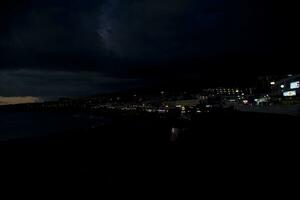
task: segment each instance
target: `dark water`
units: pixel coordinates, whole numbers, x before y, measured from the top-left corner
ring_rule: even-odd
[[[195,187],[209,192],[209,196],[215,192],[223,194],[230,191],[235,195],[239,190],[246,194],[253,193],[255,187],[266,191],[266,185],[273,188],[294,183],[290,178],[297,180],[299,165],[297,161],[299,145],[297,132],[287,131],[286,127],[299,124],[298,118],[275,115],[267,115],[243,113],[224,113],[201,115],[188,124],[188,128],[183,134],[179,134],[179,140],[169,142],[169,134],[171,130],[167,121],[154,117],[138,115],[137,116],[127,115],[116,116],[112,115],[103,117],[86,114],[44,112],[46,113],[0,113],[0,138],[19,138],[50,134],[69,129],[72,135],[67,134],[66,137],[54,137],[54,141],[62,141],[47,144],[43,140],[32,143],[24,140],[24,143],[8,143],[2,152],[0,163],[0,171],[7,175],[15,183],[25,175],[26,185],[30,185],[27,180],[37,179],[36,183],[44,187],[44,182],[48,184],[54,182],[62,184],[62,188],[70,187],[72,192],[87,189],[86,195],[92,189],[96,189],[98,194],[100,188],[107,187],[109,192],[120,188],[137,191],[136,188],[143,187],[151,189],[156,186],[172,192],[177,186],[181,190],[185,187],[191,188]],[[73,129],[89,128],[100,123],[106,125],[85,131],[79,131],[78,136]],[[179,127],[178,123],[173,123]],[[168,185],[171,189],[167,189]]]
[[[51,112],[47,113],[37,112],[23,112],[1,113],[0,111],[0,140],[14,139],[19,138],[25,138],[37,136],[45,136],[62,132],[76,130],[92,128],[94,126],[103,122],[103,118],[89,115],[87,114],[61,113]]]

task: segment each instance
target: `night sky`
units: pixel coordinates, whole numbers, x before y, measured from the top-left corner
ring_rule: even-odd
[[[1,0],[0,5],[0,97],[18,97],[23,96],[46,97],[90,95],[142,87],[148,88],[152,86],[164,88],[179,87],[202,87],[226,85],[245,85],[250,84],[253,77],[262,74],[287,73],[297,71],[298,60],[296,51],[292,50],[292,46],[296,46],[297,24],[295,6],[284,2],[278,4],[270,0],[101,0]],[[275,63],[280,64],[283,68],[274,68]]]

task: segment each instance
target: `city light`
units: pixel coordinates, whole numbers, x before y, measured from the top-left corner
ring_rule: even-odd
[[[158,111],[157,109],[158,113],[166,113],[166,110],[164,109],[158,109]]]
[[[274,81],[269,84],[274,85],[276,84],[276,83]]]
[[[296,91],[286,91],[288,92],[284,92],[283,95],[283,96],[288,97],[296,96]]]
[[[279,86],[283,89],[285,88],[285,85],[283,85]]]
[[[298,81],[290,83],[290,89],[296,89],[300,88],[300,81]]]
[[[171,130],[172,134],[175,134],[176,130],[177,129],[173,128]]]
[[[245,104],[248,104],[248,100],[243,100],[244,105]]]

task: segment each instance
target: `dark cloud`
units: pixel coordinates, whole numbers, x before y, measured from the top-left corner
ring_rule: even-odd
[[[114,0],[104,5],[102,8],[101,24],[99,30],[99,34],[104,40],[106,47],[122,57],[130,58],[138,60],[154,60],[159,61],[167,59],[173,59],[177,56],[188,56],[199,55],[203,56],[224,52],[224,33],[225,9],[223,0],[205,1],[189,0],[191,1],[181,0],[169,0],[161,1],[157,0],[129,1]]]
[[[31,67],[44,67],[57,65],[59,66],[64,65],[65,67],[72,66],[71,71],[75,66],[80,66],[84,68],[83,64],[90,61],[90,65],[95,64],[95,60],[101,59],[105,54],[102,49],[101,40],[96,31],[99,24],[98,17],[100,11],[101,1],[91,1],[87,4],[82,1],[60,1],[56,0],[50,1],[43,1],[29,0],[22,3],[10,2],[2,10],[10,9],[5,17],[6,25],[1,35],[0,44],[1,52],[7,65],[22,66],[27,65]]]
[[[34,95],[59,95],[65,92],[66,95],[82,95],[84,90],[93,92],[114,90],[119,88],[132,86],[121,81],[129,79],[139,79],[141,85],[153,82],[178,82],[191,79],[208,83],[212,83],[221,79],[225,81],[243,75],[246,69],[248,74],[269,73],[274,71],[273,63],[290,64],[296,59],[296,53],[289,48],[293,44],[297,32],[294,30],[296,18],[293,14],[292,6],[286,3],[277,4],[270,0],[209,0],[88,0],[1,0],[0,5],[0,73],[2,78],[0,88],[0,95],[31,95],[30,88],[38,88]],[[22,69],[25,77],[15,75],[17,69]],[[94,85],[95,77],[101,77],[99,81]],[[110,86],[112,76],[116,85]],[[69,84],[60,88],[64,81]],[[45,85],[43,90],[37,85]],[[118,80],[124,84],[117,84]],[[46,84],[44,80],[51,82]],[[25,81],[25,87],[21,86]],[[60,91],[54,92],[55,88]],[[91,74],[86,75],[89,70]]]
[[[99,72],[83,71],[71,72],[73,71],[35,70],[20,69],[18,70],[0,70],[0,90],[1,96],[40,96],[45,97],[68,96],[77,96],[81,95],[83,96],[127,89],[129,87],[136,87],[138,80],[132,79],[124,79],[105,76]]]

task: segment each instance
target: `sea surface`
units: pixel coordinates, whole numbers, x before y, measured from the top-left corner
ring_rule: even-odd
[[[68,131],[93,128],[95,126],[101,124],[105,121],[103,117],[95,116],[87,114],[76,113],[50,112],[0,112],[0,141],[11,139],[16,139],[33,137],[40,136],[46,136],[52,134],[62,133]]]

